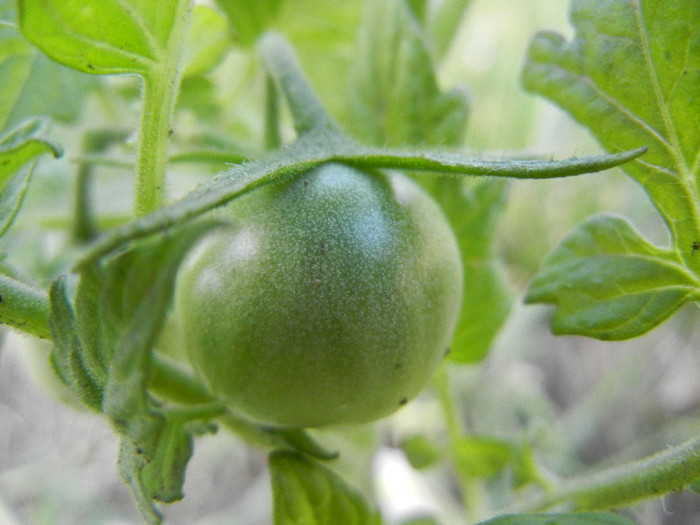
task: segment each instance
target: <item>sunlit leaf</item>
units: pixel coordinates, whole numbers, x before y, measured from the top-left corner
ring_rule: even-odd
[[[147,73],[156,64],[164,61],[167,54],[172,29],[176,25],[175,16],[180,10],[177,5],[188,0],[163,0],[156,2],[137,0],[19,0],[19,24],[24,35],[57,62],[87,73],[105,74],[116,73]]]
[[[533,285],[529,300],[553,302],[560,305],[552,324],[559,333],[577,333],[604,338],[621,339],[641,334],[665,319],[684,303],[697,298],[697,278],[700,274],[700,259],[697,255],[700,238],[700,202],[697,191],[700,174],[700,113],[697,109],[700,99],[700,3],[694,0],[647,1],[633,0],[574,0],[570,16],[576,32],[571,43],[555,33],[541,33],[532,43],[523,75],[525,87],[553,100],[589,128],[608,152],[644,145],[650,149],[644,157],[622,168],[644,188],[668,225],[675,254],[665,254],[642,239],[618,221],[619,233],[630,246],[612,246],[612,235],[593,230],[596,223],[590,223],[575,231],[547,264]],[[577,245],[591,246],[599,242],[594,252],[577,256]],[[567,264],[564,260],[568,251],[573,251]],[[567,281],[566,272],[571,270],[571,278]],[[546,285],[547,274],[553,281]]]
[[[227,28],[226,21],[219,12],[204,5],[196,5],[193,12],[192,22],[189,29],[185,46],[183,60],[183,77],[189,77],[203,74],[215,68],[223,59],[230,45],[230,40]]]

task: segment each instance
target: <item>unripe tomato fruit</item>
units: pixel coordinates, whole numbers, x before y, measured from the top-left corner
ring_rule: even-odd
[[[176,311],[192,365],[208,386],[234,409],[256,421],[277,426],[305,427],[376,420],[393,412],[419,392],[446,353],[458,316],[463,286],[461,261],[456,240],[441,210],[413,181],[399,173],[368,172],[329,162],[293,180],[261,187],[232,202],[223,212],[231,223],[208,234],[188,255],[176,283]]]

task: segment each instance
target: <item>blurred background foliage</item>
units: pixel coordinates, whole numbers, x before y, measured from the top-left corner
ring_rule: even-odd
[[[429,515],[445,525],[470,522],[458,505],[460,495],[451,469],[444,462],[445,425],[436,398],[445,387],[452,390],[460,419],[472,439],[464,443],[464,462],[477,457],[480,476],[471,495],[483,509],[510,505],[514,480],[532,463],[548,481],[648,454],[700,433],[700,360],[694,343],[700,334],[696,312],[689,308],[646,336],[625,342],[609,343],[575,337],[554,337],[548,332],[548,307],[521,305],[524,288],[546,254],[575,223],[598,211],[624,212],[649,239],[665,243],[660,220],[641,189],[617,170],[573,179],[511,183],[505,210],[496,230],[495,248],[515,303],[486,360],[476,365],[455,365],[417,400],[389,419],[373,426],[317,431],[322,442],[343,452],[334,467],[378,500],[388,523],[399,523],[419,515]],[[108,525],[139,523],[128,494],[116,472],[117,440],[102,421],[75,408],[47,369],[44,344],[6,331],[0,354],[0,524],[85,524]],[[436,74],[440,88],[465,90],[471,103],[463,147],[477,155],[493,157],[538,156],[560,158],[601,152],[587,132],[556,107],[523,91],[519,81],[526,48],[535,32],[552,28],[568,37],[567,2],[560,0],[471,0],[452,47],[433,50],[442,57]],[[16,272],[51,277],[66,270],[65,227],[73,211],[75,175],[96,152],[85,144],[82,131],[112,129],[116,124],[134,134],[138,115],[138,84],[134,78],[90,77],[58,67],[27,46],[22,62],[0,62],[0,79],[24,74],[26,88],[15,92],[25,107],[54,107],[51,136],[67,150],[62,160],[40,163],[24,209],[0,248],[13,244],[12,257],[2,263]],[[185,77],[173,128],[171,153],[196,150],[262,151],[264,79],[250,50],[255,34],[230,35],[215,23],[207,28],[211,42],[236,42],[211,72]],[[185,501],[165,509],[166,524],[270,524],[270,496],[263,452],[249,449],[224,432],[199,439],[188,471]],[[277,6],[271,24],[289,35],[316,90],[335,117],[352,130],[348,99],[358,28],[365,6],[362,0],[290,0]],[[128,218],[132,200],[130,165],[134,144],[107,140],[97,149],[110,160],[94,166],[95,200],[102,227]],[[631,509],[627,514],[642,525],[690,525],[700,522],[699,499],[681,493]],[[169,190],[174,198],[221,169],[221,163],[195,164],[182,159],[171,164]],[[0,50],[23,45],[9,26],[1,26]],[[64,75],[79,84],[80,93],[56,92]],[[1,19],[13,21],[9,0],[0,0]],[[30,82],[32,74],[51,81]],[[74,98],[84,98],[82,111]]]

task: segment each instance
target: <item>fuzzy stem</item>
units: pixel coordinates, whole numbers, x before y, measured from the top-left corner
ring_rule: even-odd
[[[275,33],[269,33],[261,38],[259,45],[259,52],[268,73],[278,84],[287,101],[298,134],[302,135],[311,131],[329,130],[338,131],[338,126],[330,116],[307,80],[295,55],[288,41],[280,35]]]
[[[270,76],[267,76],[266,81],[265,119],[265,150],[276,150],[281,144],[279,104],[279,99],[274,81]]]
[[[684,443],[643,459],[591,475],[560,484],[556,492],[526,504],[519,510],[530,511],[543,510],[561,504],[570,504],[577,510],[603,510],[628,506],[641,500],[659,497],[672,492],[681,491],[700,478],[700,435]]]
[[[48,292],[26,284],[5,275],[0,275],[0,323],[46,340],[51,338],[51,331],[49,325],[49,307]]]
[[[153,68],[143,79],[143,101],[135,203],[135,216],[143,216],[161,207],[164,201],[165,170],[167,159],[167,142],[171,133],[170,121],[179,89],[181,72],[179,66],[185,39],[185,34],[191,12],[191,2],[183,1],[178,3],[178,12],[175,17],[175,22],[170,35],[169,44],[158,67]]]

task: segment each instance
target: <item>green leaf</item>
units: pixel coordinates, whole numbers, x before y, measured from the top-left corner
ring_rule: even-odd
[[[26,121],[0,138],[0,186],[7,183],[10,178],[20,167],[41,154],[49,153],[56,157],[62,156],[62,150],[57,146],[41,137],[45,130],[45,123],[37,119],[31,119]]]
[[[188,0],[163,0],[156,2],[136,0],[46,0],[39,2],[32,0],[19,0],[19,16],[20,28],[26,37],[56,61],[69,67],[88,73],[102,74],[125,73],[147,73],[158,64],[166,61],[171,37],[171,31],[176,24],[175,15],[181,11],[179,5]]]
[[[63,338],[73,345],[81,363],[88,363],[104,390],[101,409],[121,436],[120,471],[125,482],[129,486],[142,518],[150,523],[159,523],[160,516],[152,500],[171,502],[181,498],[185,469],[192,452],[191,431],[186,425],[192,420],[210,418],[220,414],[222,409],[219,405],[194,407],[183,413],[155,402],[150,393],[153,363],[152,349],[158,339],[170,305],[175,276],[182,258],[196,239],[211,227],[211,223],[200,222],[166,237],[135,246],[103,265],[95,263],[83,269],[76,296],[77,321],[72,324],[65,323]],[[62,377],[68,375],[69,356],[65,350],[57,361],[57,367]]]
[[[354,134],[366,143],[377,145],[402,146],[430,145],[435,146],[460,144],[465,127],[468,108],[466,96],[459,91],[444,93],[439,89],[432,61],[420,26],[404,0],[381,0],[367,3],[360,32],[355,61],[351,73],[349,113]]]
[[[456,468],[466,477],[490,477],[496,475],[507,465],[511,458],[511,448],[509,444],[494,438],[475,436],[464,436],[455,443],[454,448]]]
[[[401,443],[401,447],[407,459],[412,467],[417,470],[425,469],[435,464],[441,459],[442,455],[440,451],[436,445],[426,437],[421,435],[415,435],[404,439]]]
[[[248,46],[254,43],[260,35],[268,29],[276,18],[286,0],[215,0],[217,4],[226,15],[233,28],[236,40],[242,44]]]
[[[296,452],[279,450],[270,454],[269,459],[273,498],[274,520],[275,525],[379,525],[381,521],[378,515],[358,492],[346,484],[341,477],[326,467]]]
[[[458,32],[459,27],[466,11],[472,0],[445,0],[435,4],[428,14],[426,27],[431,37],[432,45],[437,56],[441,58],[448,52],[453,41]]]
[[[0,91],[3,95],[0,99],[0,130],[13,126],[28,116],[37,115],[45,115],[61,121],[69,121],[77,117],[78,112],[84,101],[84,91],[88,84],[87,78],[59,65],[37,52],[14,26],[0,24]],[[51,78],[53,82],[44,82],[45,78]]]
[[[636,525],[627,518],[610,513],[597,513],[583,512],[585,513],[561,514],[511,515],[498,517],[481,523],[478,525]]]
[[[29,120],[0,139],[0,236],[2,236],[10,226],[19,210],[29,186],[34,166],[33,160],[42,154],[50,153],[57,157],[62,153],[58,147],[41,138],[44,126],[42,122],[37,120]]]
[[[131,491],[132,497],[139,513],[144,522],[150,525],[159,525],[162,521],[162,515],[155,504],[150,492],[146,487],[142,479],[142,472],[147,463],[140,452],[139,447],[132,441],[123,437],[120,441],[120,445],[118,461],[119,470],[122,478]]]
[[[139,444],[142,453],[147,460],[152,459],[157,445],[156,441],[164,423],[163,416],[151,406],[147,391],[150,379],[152,359],[151,352],[158,338],[170,304],[175,276],[182,258],[195,239],[212,225],[202,223],[171,236],[143,246],[138,246],[106,264],[101,281],[98,306],[101,339],[108,345],[105,357],[107,362],[107,378],[103,408],[105,413],[115,424],[120,432]],[[94,333],[90,332],[89,337],[94,339]]]
[[[102,305],[105,300],[101,298],[101,293],[104,276],[104,270],[100,265],[94,264],[85,268],[81,273],[75,296],[76,328],[81,342],[83,353],[83,359],[93,375],[101,384],[106,384],[108,375],[108,362],[111,354],[110,345],[114,345],[114,339],[108,339],[103,333],[104,323],[102,319]]]
[[[545,261],[543,267],[532,282],[526,298],[527,302],[550,302],[558,306],[550,324],[555,334],[581,334],[601,339],[618,340],[637,336],[655,327],[687,302],[700,299],[700,280],[687,270],[675,252],[658,248],[647,242],[625,219],[610,215],[600,215],[587,220],[570,233]]]
[[[183,77],[189,77],[203,74],[212,70],[221,63],[230,45],[226,21],[221,14],[215,10],[203,5],[194,6],[192,21],[187,36],[183,57]]]
[[[141,480],[151,496],[156,500],[167,503],[172,503],[185,497],[182,489],[184,485],[186,466],[193,453],[193,439],[191,434],[185,429],[182,421],[174,420],[168,420],[159,437],[155,455],[143,468]]]
[[[511,294],[507,288],[503,269],[494,249],[493,242],[498,221],[505,206],[509,187],[507,181],[479,179],[466,181],[452,178],[438,178],[427,180],[424,184],[441,205],[458,239],[464,270],[464,291],[459,321],[451,345],[450,360],[460,363],[477,362],[486,356],[494,339],[509,313],[512,302]]]
[[[53,282],[50,292],[51,315],[50,324],[54,346],[50,356],[52,364],[61,380],[73,391],[84,404],[95,411],[100,412],[105,385],[94,378],[82,358],[83,353],[76,326],[75,316],[70,301],[67,296],[65,279],[61,278]]]
[[[4,234],[11,225],[21,206],[30,183],[34,169],[34,164],[33,162],[23,167],[8,181],[0,194],[0,237]]]
[[[13,126],[28,116],[41,115],[65,122],[72,121],[77,117],[84,102],[87,89],[93,84],[91,77],[83,75],[64,67],[49,59],[30,44],[14,25],[0,25],[0,91],[3,95],[0,99],[0,130]],[[47,77],[53,80],[46,83]]]
[[[700,173],[700,113],[697,109],[700,98],[700,4],[695,0],[604,0],[574,0],[570,16],[576,32],[571,43],[554,33],[542,33],[535,38],[529,50],[523,76],[525,87],[551,99],[590,129],[607,151],[618,151],[647,144],[650,152],[641,159],[624,167],[625,171],[643,186],[662,215],[673,237],[674,245],[689,268],[700,275],[700,257],[693,257],[695,243],[700,240],[700,203],[697,198]]]

